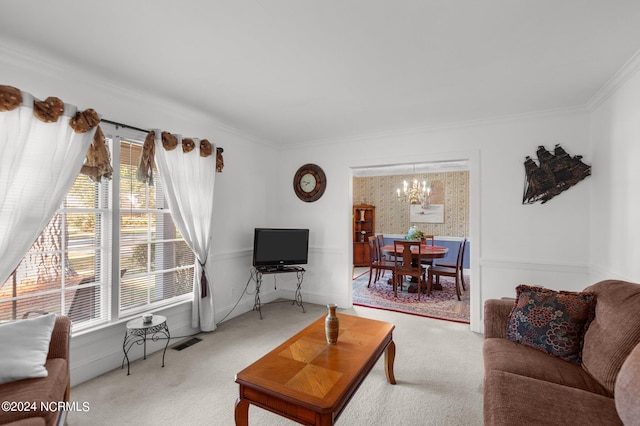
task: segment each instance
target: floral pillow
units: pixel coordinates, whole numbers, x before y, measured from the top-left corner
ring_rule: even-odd
[[[538,349],[565,360],[577,364],[581,364],[582,347],[584,334],[594,316],[596,299],[595,294],[586,292],[555,291],[541,287],[525,285],[519,285],[516,289],[517,294],[516,301],[509,318],[506,339]]]

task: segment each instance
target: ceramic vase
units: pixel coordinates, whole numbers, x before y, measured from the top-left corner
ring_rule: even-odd
[[[337,305],[333,304],[327,305],[328,310],[328,314],[325,320],[325,328],[327,343],[330,344],[335,344],[337,343],[339,328],[339,319],[336,314]]]

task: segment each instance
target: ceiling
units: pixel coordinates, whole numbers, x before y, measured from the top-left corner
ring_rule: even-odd
[[[0,44],[32,53],[48,62],[67,64],[127,89],[151,93],[207,112],[215,121],[261,139],[288,146],[461,123],[536,112],[585,108],[590,99],[640,48],[640,0],[324,0],[181,0],[82,0],[4,0],[0,7]],[[130,123],[147,127],[150,123]]]

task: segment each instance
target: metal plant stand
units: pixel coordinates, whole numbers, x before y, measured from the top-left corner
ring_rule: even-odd
[[[137,318],[129,321],[126,325],[126,332],[123,344],[123,349],[124,355],[121,369],[123,368],[125,360],[127,364],[127,375],[130,375],[130,363],[128,353],[131,348],[134,344],[143,345],[143,359],[146,359],[146,343],[148,339],[154,342],[166,337],[167,342],[164,348],[162,360],[162,367],[164,367],[164,362],[166,351],[170,338],[170,333],[166,321],[166,317],[159,315],[154,315],[151,322],[145,323],[142,318]]]

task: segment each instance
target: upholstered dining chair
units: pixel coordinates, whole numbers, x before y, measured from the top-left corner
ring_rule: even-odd
[[[380,279],[380,275],[384,276],[384,271],[392,271],[392,280],[395,281],[395,277],[393,276],[395,267],[394,263],[380,257],[380,253],[381,253],[377,244],[376,237],[372,236],[368,238],[370,256],[370,260],[369,281],[367,287],[370,287],[371,282],[374,275],[375,275],[374,282],[376,282]]]
[[[464,246],[466,242],[466,239],[460,243],[455,267],[435,265],[428,269],[428,287],[429,291],[433,282],[433,277],[436,276],[436,284],[439,284],[440,276],[444,276],[455,277],[456,292],[458,300],[461,300],[460,282],[461,270],[463,264]]]
[[[460,274],[460,281],[462,286],[462,290],[466,292],[466,287],[464,277],[464,257],[466,246],[467,239],[465,238],[461,246],[462,252],[461,257],[462,255],[462,263],[459,265],[457,265],[457,261],[456,262],[446,262],[436,261],[436,266],[442,266],[450,268],[457,268]]]
[[[417,280],[417,297],[419,301],[422,290],[422,285],[424,281],[425,269],[419,260],[421,257],[421,244],[414,241],[394,240],[394,251],[396,255],[394,259],[395,268],[394,271],[395,276],[394,282],[394,294],[397,298],[397,287],[399,283],[401,286],[405,276],[415,277]],[[417,247],[416,253],[411,253],[411,247]],[[431,288],[427,287],[428,294]]]

